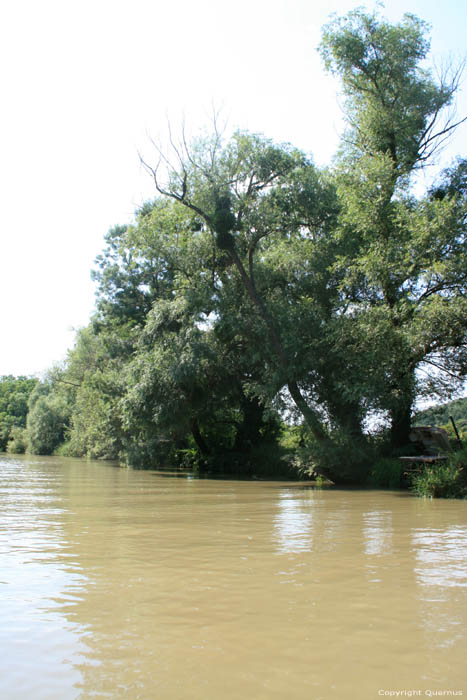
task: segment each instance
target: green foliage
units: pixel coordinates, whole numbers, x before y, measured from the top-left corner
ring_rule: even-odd
[[[59,444],[64,441],[70,416],[70,406],[65,396],[53,392],[53,387],[49,384],[45,383],[37,385],[31,395],[29,404],[30,408],[27,419],[27,428],[28,442],[27,451],[32,454],[51,455]]]
[[[420,425],[432,425],[436,427],[444,427],[450,424],[449,419],[451,415],[455,422],[459,432],[467,430],[467,398],[462,398],[451,401],[445,404],[437,405],[416,413],[413,421]]]
[[[13,432],[15,428],[25,428],[28,409],[28,399],[37,383],[36,378],[18,377],[9,376],[0,376],[0,452],[6,450],[8,441],[13,437]]]
[[[467,498],[467,447],[450,456],[446,462],[438,462],[430,466],[425,467],[422,472],[412,477],[412,491],[419,496],[433,498]]]
[[[438,84],[422,65],[429,47],[424,23],[412,15],[406,15],[400,24],[391,25],[377,15],[355,10],[344,17],[336,19],[324,28],[321,50],[327,68],[340,76],[347,100],[346,109],[348,124],[335,174],[341,211],[335,234],[340,247],[334,266],[353,326],[352,335],[359,348],[368,384],[361,387],[366,400],[375,408],[389,412],[393,448],[408,443],[411,409],[417,394],[448,393],[457,389],[466,372],[467,267],[465,229],[466,216],[463,166],[447,171],[436,196],[431,192],[417,200],[410,193],[411,176],[432,158],[439,144],[456,125],[447,118],[443,123],[441,114],[450,104],[458,86],[459,75],[445,76]],[[428,371],[429,380],[423,383],[419,379],[418,369]],[[432,365],[448,371],[434,374]]]
[[[249,461],[251,465],[251,473],[252,477],[268,479],[272,479],[277,478],[295,480],[302,477],[295,467],[286,457],[285,451],[275,442],[265,442],[253,448],[249,456]]]
[[[77,456],[73,449],[70,442],[65,435],[65,442],[60,443],[54,450],[53,453],[54,456],[65,457],[73,457]],[[83,455],[78,455],[79,457]]]
[[[463,479],[467,478],[467,446],[460,449],[455,451],[449,455],[448,459],[448,463],[452,466],[460,470],[464,470]]]
[[[409,174],[417,163],[430,157],[435,149],[439,112],[451,103],[458,84],[458,74],[437,84],[423,64],[430,46],[427,36],[428,24],[411,14],[405,14],[401,23],[390,24],[375,13],[367,14],[360,8],[325,25],[320,49],[326,68],[341,78],[347,100],[346,109],[349,121],[352,125],[345,141],[352,152],[387,153],[393,161],[397,175]],[[448,127],[444,126],[440,128],[439,138]]]
[[[293,425],[283,424],[281,427],[280,441],[280,445],[286,450],[290,450],[294,451],[302,444],[303,440],[303,431],[302,427],[297,425]]]
[[[119,334],[102,326],[97,333],[95,325],[91,323],[87,328],[81,330],[78,334],[75,346],[69,354],[66,371],[63,376],[63,386],[71,387],[72,395],[72,408],[69,425],[66,435],[67,441],[67,453],[71,456],[99,459],[118,459],[123,449],[124,434],[119,402],[124,391],[125,382],[124,371],[126,360],[133,347],[132,339],[133,331],[129,330],[127,325],[120,328]]]
[[[396,489],[400,488],[403,484],[404,476],[404,468],[402,463],[400,460],[393,458],[378,458],[372,465],[368,479],[368,483],[374,487]]]
[[[324,444],[307,437],[304,443],[295,450],[291,457],[291,462],[302,476],[311,477],[321,477],[334,483],[343,484],[364,483],[367,479],[374,455],[374,450],[369,440],[365,439],[356,440],[349,434],[341,430],[332,434],[332,442]]]
[[[26,452],[28,444],[28,438],[26,429],[18,426],[14,426],[11,430],[9,440],[7,446],[7,452],[13,454],[23,454]]]

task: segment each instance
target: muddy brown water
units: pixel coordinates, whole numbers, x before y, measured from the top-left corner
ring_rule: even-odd
[[[65,700],[95,698],[133,698],[170,700],[301,699],[467,696],[467,501],[428,501],[397,492],[353,490],[316,490],[300,483],[195,479],[151,471],[132,471],[112,465],[57,458],[0,456],[0,699]]]

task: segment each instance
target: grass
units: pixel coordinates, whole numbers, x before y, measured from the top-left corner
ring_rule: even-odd
[[[404,467],[401,461],[395,458],[380,458],[375,462],[371,468],[368,479],[368,484],[375,487],[397,489],[403,485],[403,473]]]
[[[421,474],[417,474],[412,477],[411,489],[416,495],[427,498],[459,498],[463,499],[467,498],[467,447],[451,454],[446,462],[437,462],[425,468]]]

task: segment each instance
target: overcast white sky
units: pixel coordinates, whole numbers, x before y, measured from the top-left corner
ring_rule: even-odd
[[[63,359],[74,338],[73,328],[87,324],[95,300],[89,274],[109,226],[128,221],[138,205],[155,194],[151,181],[139,164],[138,150],[151,160],[150,136],[164,134],[167,114],[176,126],[184,113],[187,124],[201,127],[209,122],[212,105],[221,106],[230,126],[261,132],[277,141],[288,141],[313,154],[318,165],[328,163],[335,152],[342,124],[334,80],[324,74],[316,51],[321,27],[333,11],[342,14],[362,3],[345,0],[242,0],[181,0],[171,4],[154,0],[5,0],[0,11],[1,108],[0,118],[0,374],[35,374]],[[435,59],[462,58],[466,52],[467,3],[451,0],[388,0],[383,13],[392,21],[401,19],[403,12],[412,12],[432,24],[432,48]],[[446,157],[466,154],[467,130],[460,128]],[[458,98],[458,116],[467,115],[467,89]]]

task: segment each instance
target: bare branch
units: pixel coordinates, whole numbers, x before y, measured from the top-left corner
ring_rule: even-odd
[[[167,126],[168,127],[169,139],[170,144],[177,157],[179,161],[180,167],[185,171],[184,160],[181,155],[177,146],[173,140],[171,127],[170,122],[169,120]]]
[[[436,361],[426,359],[424,358],[422,363],[430,365],[434,367],[455,379],[460,382],[463,378],[462,376],[455,374],[449,370],[444,366],[435,362]],[[421,367],[419,368],[423,370],[423,371],[427,371]]]
[[[77,388],[81,387],[82,383],[77,383],[65,380],[58,378],[54,378],[54,381],[64,384],[72,386]]]
[[[438,293],[438,292],[456,289],[462,289],[462,284],[458,283],[440,282],[424,291],[416,301],[417,306],[419,304],[434,294]]]

